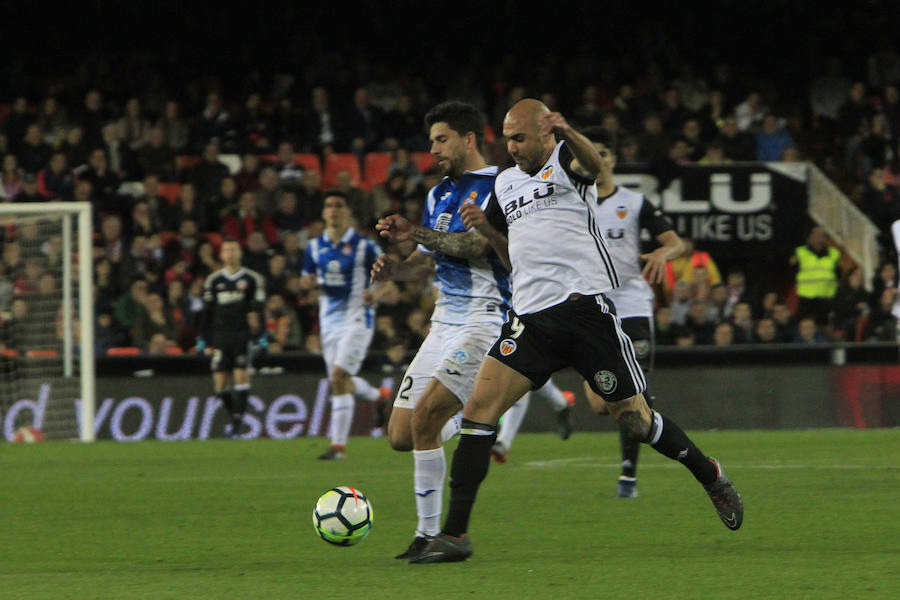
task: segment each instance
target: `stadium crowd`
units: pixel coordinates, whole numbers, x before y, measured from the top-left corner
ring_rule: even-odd
[[[891,308],[896,294],[896,271],[889,228],[900,215],[900,56],[887,41],[852,62],[831,58],[807,76],[798,96],[779,92],[779,75],[743,77],[729,60],[693,63],[665,44],[642,34],[637,41],[646,60],[639,63],[588,57],[563,69],[549,54],[522,84],[523,66],[507,55],[484,73],[461,65],[442,87],[359,53],[342,56],[327,51],[317,64],[300,65],[297,76],[248,68],[236,84],[225,75],[166,80],[165,69],[142,52],[113,58],[90,53],[69,71],[34,80],[13,72],[0,106],[0,202],[87,201],[93,205],[97,354],[119,347],[136,347],[148,353],[188,351],[194,343],[203,279],[218,267],[217,247],[224,235],[236,237],[244,248],[244,264],[266,276],[266,318],[274,349],[319,351],[316,292],[300,287],[305,243],[323,231],[320,216],[324,189],[338,188],[348,195],[358,229],[373,238],[376,219],[396,211],[418,222],[426,192],[441,176],[430,162],[422,118],[429,106],[450,97],[472,102],[488,116],[486,158],[495,165],[509,164],[499,132],[505,110],[521,97],[536,96],[581,126],[602,125],[618,134],[619,165],[641,165],[669,182],[686,163],[719,164],[740,161],[811,161],[819,165],[884,232],[882,264],[873,294],[865,293],[859,269],[846,261],[824,316],[798,314],[788,289],[767,289],[764,281],[748,282],[739,266],[719,272],[714,259],[691,246],[686,256],[673,262],[666,285],[658,289],[657,340],[660,344],[816,343],[829,340],[895,339]],[[60,236],[38,237],[35,225],[4,228],[0,283],[4,346],[29,343],[28,327],[58,327],[54,319],[28,317],[57,294]],[[422,281],[399,285],[379,305],[374,350],[414,349],[426,333],[431,306],[430,283]]]

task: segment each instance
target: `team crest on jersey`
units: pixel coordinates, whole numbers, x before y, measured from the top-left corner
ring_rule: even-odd
[[[545,180],[549,179],[550,175],[551,177],[553,173],[553,165],[546,167],[542,173],[540,175],[541,178]]]
[[[614,392],[617,387],[617,377],[611,372],[606,370],[602,370],[595,373],[594,378],[596,384],[603,394],[608,394]]]
[[[478,195],[477,191],[472,191],[467,197],[464,202],[464,204],[474,204],[478,196]]]
[[[353,250],[350,244],[344,244],[342,248],[342,253],[345,255],[349,256],[352,254]]]
[[[245,290],[247,286],[247,282],[244,280],[238,280],[236,284],[237,289],[241,291]]]
[[[621,219],[625,219],[628,214],[628,212],[627,207],[623,205],[620,205],[616,207],[616,215]]]
[[[437,231],[445,232],[449,231],[449,227],[452,219],[452,214],[444,212],[439,215],[436,219],[433,229]]]
[[[515,341],[511,339],[507,338],[500,342],[499,351],[502,356],[508,356],[516,351],[517,345]]]

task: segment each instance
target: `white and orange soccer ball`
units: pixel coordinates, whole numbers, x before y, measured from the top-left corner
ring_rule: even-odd
[[[12,441],[16,443],[32,443],[45,441],[44,435],[41,430],[31,426],[24,426],[17,429],[14,433]]]
[[[340,486],[327,491],[319,498],[313,512],[312,519],[317,533],[325,541],[335,545],[346,546],[355,545],[367,537],[371,529],[373,517],[372,507],[365,495],[360,491],[348,486]]]

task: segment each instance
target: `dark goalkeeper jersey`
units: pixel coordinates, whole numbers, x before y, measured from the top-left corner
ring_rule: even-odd
[[[265,299],[265,289],[263,278],[256,272],[243,267],[231,275],[224,269],[211,273],[205,281],[203,293],[204,309],[199,330],[205,338],[214,341],[228,338],[248,337],[255,332],[250,331],[247,317],[250,312],[256,312],[262,317]]]

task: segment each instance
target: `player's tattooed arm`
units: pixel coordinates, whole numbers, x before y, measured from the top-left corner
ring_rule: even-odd
[[[439,232],[432,229],[420,226],[414,226],[412,238],[418,243],[428,248],[448,255],[466,259],[486,257],[490,245],[485,237],[477,232],[473,231],[458,233]]]

